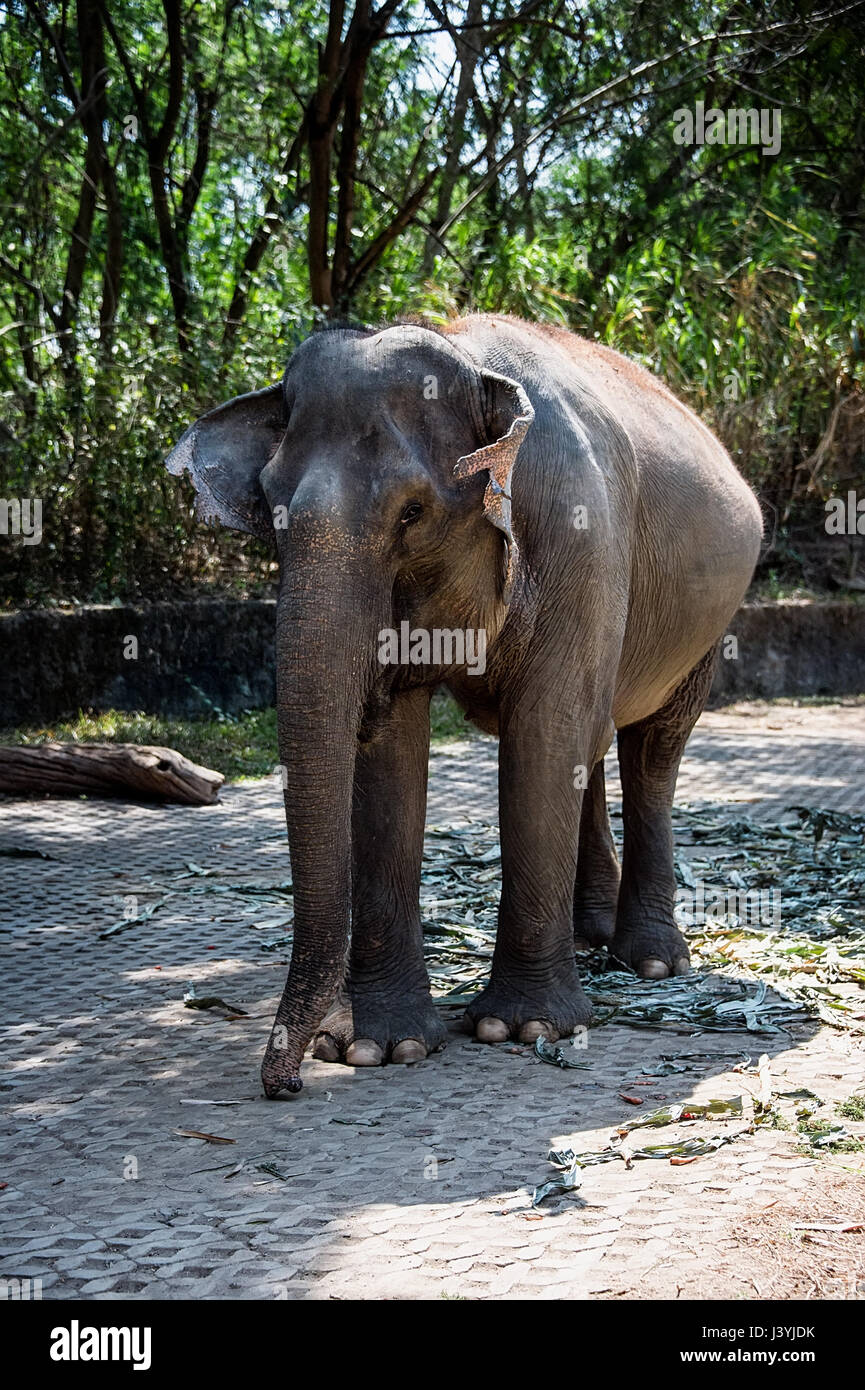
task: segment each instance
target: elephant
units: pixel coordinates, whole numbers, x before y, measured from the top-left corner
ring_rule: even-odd
[[[751,580],[763,536],[759,503],[714,435],[657,377],[614,350],[559,327],[497,314],[473,314],[440,326],[409,318],[379,329],[333,325],[314,332],[293,351],[281,383],[230,400],[191,424],[165,461],[170,473],[191,476],[199,517],[275,541],[281,571],[276,623],[277,719],[295,907],[294,943],[287,979],[261,1069],[265,1095],[300,1091],[303,1054],[356,1066],[418,1062],[446,1042],[424,964],[419,904],[432,693],[447,687],[475,727],[498,737],[502,886],[490,980],[466,1009],[465,1027],[482,1042],[564,1038],[591,1019],[579,977],[575,947],[606,945],[616,960],[649,980],[687,971],[690,952],[674,918],[675,885],[671,809],[680,758],[710,690],[719,643]],[[608,818],[603,760],[615,736],[621,772],[624,851],[619,862]]]

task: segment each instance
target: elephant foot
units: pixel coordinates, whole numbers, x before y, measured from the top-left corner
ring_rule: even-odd
[[[586,951],[605,946],[611,946],[615,933],[615,907],[605,906],[596,908],[581,904],[575,907],[574,916],[574,946],[576,951]]]
[[[566,977],[543,982],[523,980],[518,983],[493,979],[467,1008],[464,1027],[480,1041],[490,1043],[502,1042],[512,1038],[520,1042],[532,1042],[542,1034],[551,1041],[571,1035],[577,1028],[589,1025],[592,1015],[591,1006],[583,991],[575,968],[566,972]]]
[[[613,956],[644,979],[658,980],[687,973],[690,968],[690,954],[686,941],[673,921],[665,918],[644,917],[634,922],[619,920],[610,950]]]
[[[353,1066],[379,1066],[385,1063],[406,1064],[417,1062],[444,1046],[447,1034],[434,1006],[427,987],[408,992],[397,987],[389,991],[352,985],[347,993],[341,994],[320,1025],[314,1042],[313,1056],[320,1061],[341,1062]]]

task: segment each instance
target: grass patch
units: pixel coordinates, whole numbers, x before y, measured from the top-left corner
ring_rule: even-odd
[[[110,711],[99,714],[80,713],[75,719],[53,723],[49,726],[12,729],[0,732],[0,741],[8,745],[36,745],[48,741],[92,743],[108,742],[146,744],[170,747],[197,763],[219,771],[231,782],[259,778],[272,774],[278,762],[276,716],[274,707],[230,717],[195,719],[175,719],[134,712]],[[445,692],[436,692],[431,706],[431,731],[433,743],[467,737],[470,730],[453,698]]]
[[[435,743],[458,739],[464,739],[476,732],[473,726],[466,722],[463,712],[451,695],[446,690],[438,690],[433,696],[430,713],[431,727],[431,741]]]
[[[838,602],[860,604],[865,600],[865,595],[861,590],[845,587],[839,583],[826,587],[817,587],[801,582],[796,576],[780,578],[775,570],[754,581],[746,596],[746,602],[751,603],[757,602],[764,603],[796,601],[823,604]]]
[[[840,1153],[861,1152],[865,1146],[858,1138],[849,1134],[841,1127],[827,1120],[817,1120],[809,1117],[798,1122],[797,1130],[805,1142],[800,1145],[800,1150],[813,1153]]]
[[[794,697],[776,697],[756,702],[770,706],[804,708],[814,708],[834,706],[853,707],[860,707],[865,705],[865,694],[841,694],[839,695],[798,695]]]
[[[836,1107],[837,1115],[856,1121],[865,1121],[865,1094],[853,1094]]]
[[[16,729],[1,736],[6,744],[38,744],[48,741],[92,743],[107,742],[146,744],[171,747],[193,761],[221,772],[231,781],[270,775],[278,761],[275,709],[245,712],[236,718],[174,719],[134,712],[108,711],[97,715],[81,713],[73,720],[57,722],[42,728]]]

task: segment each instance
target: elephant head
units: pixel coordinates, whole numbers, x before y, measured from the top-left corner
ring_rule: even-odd
[[[479,367],[446,335],[411,325],[377,332],[339,329],[316,333],[294,352],[281,384],[227,402],[189,427],[166,461],[171,473],[191,475],[200,517],[276,540],[281,576],[277,613],[278,727],[294,888],[295,930],[290,971],[263,1065],[264,1091],[300,1090],[300,1059],[341,982],[351,916],[351,815],[355,761],[361,732],[402,681],[434,683],[439,672],[383,668],[378,658],[380,633],[407,618],[419,625],[500,630],[520,567],[511,509],[511,477],[521,440],[533,417],[533,408],[519,383]]]

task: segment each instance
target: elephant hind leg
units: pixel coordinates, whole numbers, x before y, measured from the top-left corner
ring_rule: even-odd
[[[706,702],[711,687],[718,651],[716,645],[702,658],[659,710],[644,720],[618,730],[618,752],[622,782],[624,847],[615,934],[611,948],[614,955],[645,978],[661,978],[685,972],[689,967],[689,949],[674,920],[675,891],[674,852],[671,814],[679,765],[688,738]]]
[[[604,764],[602,759],[593,768],[584,797],[581,811],[576,882],[574,896],[574,935],[576,950],[582,950],[610,944],[614,937],[620,878],[620,868],[607,810]]]

